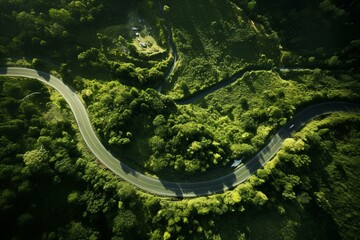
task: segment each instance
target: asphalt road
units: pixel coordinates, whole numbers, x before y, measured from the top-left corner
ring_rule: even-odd
[[[100,142],[91,125],[86,109],[76,94],[59,79],[47,73],[31,69],[23,68],[10,67],[8,68],[0,68],[0,76],[11,76],[33,78],[51,86],[55,89],[62,95],[69,105],[74,115],[80,131],[88,147],[97,158],[113,172],[123,179],[140,188],[148,192],[158,195],[165,196],[188,197],[193,197],[223,192],[247,180],[256,170],[260,168],[275,155],[280,148],[284,140],[289,137],[292,131],[297,131],[308,122],[318,116],[340,111],[360,114],[360,104],[347,103],[343,102],[329,102],[310,106],[297,114],[275,134],[269,143],[255,156],[246,162],[246,164],[234,170],[234,172],[216,179],[198,182],[176,182],[162,181],[142,174],[130,168],[111,155]],[[292,124],[294,124],[294,128],[288,129]]]

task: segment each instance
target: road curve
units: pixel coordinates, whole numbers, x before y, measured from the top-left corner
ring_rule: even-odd
[[[92,127],[86,110],[79,98],[74,92],[59,79],[47,73],[26,68],[8,67],[10,68],[0,68],[0,76],[10,76],[32,78],[40,81],[51,86],[62,95],[69,105],[74,115],[81,134],[85,141],[88,147],[97,158],[113,172],[125,180],[145,191],[158,195],[165,196],[188,197],[193,197],[223,192],[247,180],[256,170],[260,168],[276,154],[284,140],[289,137],[292,131],[296,131],[312,119],[318,116],[340,111],[360,114],[360,104],[341,102],[329,102],[310,106],[297,114],[273,136],[271,140],[258,154],[248,161],[241,167],[235,170],[234,172],[216,179],[198,182],[172,182],[159,180],[142,174],[133,170],[111,155],[100,142]],[[294,123],[294,127],[290,130],[289,127]]]
[[[173,72],[175,68],[176,63],[178,58],[176,46],[174,42],[173,41],[173,36],[171,27],[165,22],[163,26],[165,29],[167,33],[167,39],[166,37],[167,43],[173,59],[170,65],[166,71],[165,74],[165,76],[162,82],[158,88],[157,87],[158,92],[160,92],[161,93],[163,89],[163,85],[166,83]],[[165,14],[163,9],[163,5],[160,0],[158,2],[158,6],[161,14],[164,19],[166,19],[166,14]]]

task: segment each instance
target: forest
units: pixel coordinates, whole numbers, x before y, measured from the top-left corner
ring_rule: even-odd
[[[93,127],[101,141],[111,153],[131,168],[152,177],[174,181],[197,181],[219,177],[232,170],[230,166],[234,159],[250,159],[298,112],[311,104],[332,101],[360,102],[359,68],[360,36],[359,2],[344,2],[333,0],[299,1],[232,0],[192,1],[156,0],[116,1],[107,0],[75,1],[24,1],[0,0],[0,25],[3,32],[0,37],[0,67],[13,66],[27,67],[47,72],[62,79],[81,98],[87,109]],[[330,239],[356,239],[360,234],[359,192],[357,186],[359,177],[360,116],[355,114],[336,113],[313,120],[285,141],[275,157],[245,182],[224,193],[187,199],[156,196],[143,191],[120,179],[93,156],[83,140],[69,106],[59,93],[37,81],[18,77],[0,77],[0,156],[0,207],[1,239],[95,239],[270,239]],[[194,102],[180,105],[180,100],[193,96]],[[222,86],[216,91],[208,90],[215,84]],[[242,70],[243,74],[228,82]]]

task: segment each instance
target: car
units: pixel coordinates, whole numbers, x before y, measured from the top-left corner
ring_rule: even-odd
[[[230,166],[232,167],[236,167],[240,165],[242,163],[243,159],[242,157],[241,159],[235,160],[234,161],[232,165]]]

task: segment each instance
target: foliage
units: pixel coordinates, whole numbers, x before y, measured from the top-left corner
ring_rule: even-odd
[[[359,49],[358,2],[342,3],[330,0],[278,2],[245,0],[181,1],[166,0],[162,6],[155,1],[99,1],[10,1],[1,1],[0,25],[3,32],[0,41],[0,59],[7,65],[22,65],[39,69],[56,69],[66,83],[75,87],[88,107],[92,123],[97,133],[110,150],[135,169],[160,176],[172,177],[176,173],[187,179],[215,167],[223,167],[214,170],[227,171],[231,159],[250,158],[298,110],[311,103],[329,100],[358,100],[360,91],[358,77]],[[1,239],[85,239],[265,239],[306,239],[333,238],[354,239],[359,235],[358,183],[359,175],[359,117],[339,113],[315,121],[285,141],[283,148],[273,160],[260,169],[245,183],[226,193],[191,199],[168,199],[145,194],[119,179],[106,169],[89,153],[76,129],[74,120],[63,98],[32,80],[5,78],[0,81],[0,207]],[[228,78],[239,70],[253,65],[269,69],[248,71],[233,83],[188,106],[177,105],[170,99],[189,95]],[[140,41],[151,33],[153,42],[160,50],[152,55],[133,46],[138,42],[130,28],[129,18],[142,21],[148,27],[139,32]],[[169,95],[162,95],[153,89],[161,85],[172,61],[166,42],[168,37],[164,25],[171,26],[179,58],[169,79],[162,87]],[[277,70],[282,65],[298,68]]]
[[[220,81],[227,78],[240,69],[248,65],[259,65],[268,66],[269,62],[278,62],[280,56],[280,52],[278,48],[279,40],[276,34],[268,27],[254,21],[238,6],[236,2],[228,1],[214,0],[207,4],[199,0],[191,1],[189,0],[181,2],[172,0],[165,3],[172,9],[167,15],[168,20],[171,24],[175,44],[178,51],[179,59],[172,79],[170,83],[164,85],[164,89],[169,94],[177,98],[182,97],[189,93],[183,90],[188,88],[191,94]],[[187,17],[183,16],[185,11]]]
[[[176,115],[176,107],[172,101],[167,98],[160,95],[153,90],[139,91],[134,88],[126,87],[116,82],[111,82],[101,85],[89,81],[86,86],[93,91],[96,87],[99,94],[95,95],[84,95],[85,99],[90,102],[95,102],[89,108],[94,115],[93,123],[103,141],[107,141],[108,146],[112,149],[116,148],[125,151],[132,149],[136,155],[145,157],[143,162],[138,162],[143,166],[156,173],[169,168],[181,173],[183,172],[188,173],[203,172],[211,166],[220,164],[225,165],[228,161],[229,150],[224,141],[218,141],[213,134],[202,125],[195,122],[191,122],[186,115]],[[140,143],[147,141],[144,145]],[[85,90],[84,94],[89,91]]]
[[[124,183],[119,181],[109,172],[101,168],[91,156],[81,142],[73,127],[74,121],[68,109],[61,109],[49,101],[49,92],[35,80],[22,80],[9,78],[1,81],[1,127],[2,135],[1,139],[0,210],[0,223],[8,230],[1,233],[1,239],[7,239],[15,237],[22,239],[26,238],[30,235],[35,238],[54,239],[97,239],[108,236],[122,236],[133,231],[136,218],[133,212],[136,208],[132,199],[136,193],[133,188]],[[22,131],[15,135],[11,131],[14,123],[22,125]],[[33,95],[27,98],[33,89],[40,90],[41,95]],[[24,103],[28,107],[26,113],[24,109]],[[116,209],[119,209],[118,215],[114,215]],[[135,240],[138,234],[132,233]],[[56,96],[51,95],[53,102]]]
[[[107,1],[100,0],[84,1],[64,1],[48,2],[41,0],[23,3],[18,1],[5,1],[0,4],[3,8],[0,17],[0,28],[9,30],[0,38],[0,58],[6,57],[15,58],[19,56],[28,56],[32,59],[41,58],[40,64],[33,64],[38,68],[47,68],[53,64],[64,66],[61,71],[70,82],[74,70],[85,75],[100,75],[104,78],[114,77],[130,85],[141,87],[156,86],[160,85],[171,59],[163,49],[155,54],[147,55],[137,51],[133,45],[135,33],[130,33],[128,29],[119,27],[128,23],[128,17],[131,11],[138,11],[141,17],[146,17],[148,22],[144,23],[145,29],[140,32],[144,35],[151,35],[155,45],[159,39],[160,28],[156,28],[150,33],[145,26],[154,25],[161,19],[156,16],[158,9],[147,1]],[[142,10],[144,4],[153,6]],[[120,30],[112,31],[107,30],[112,28]]]

